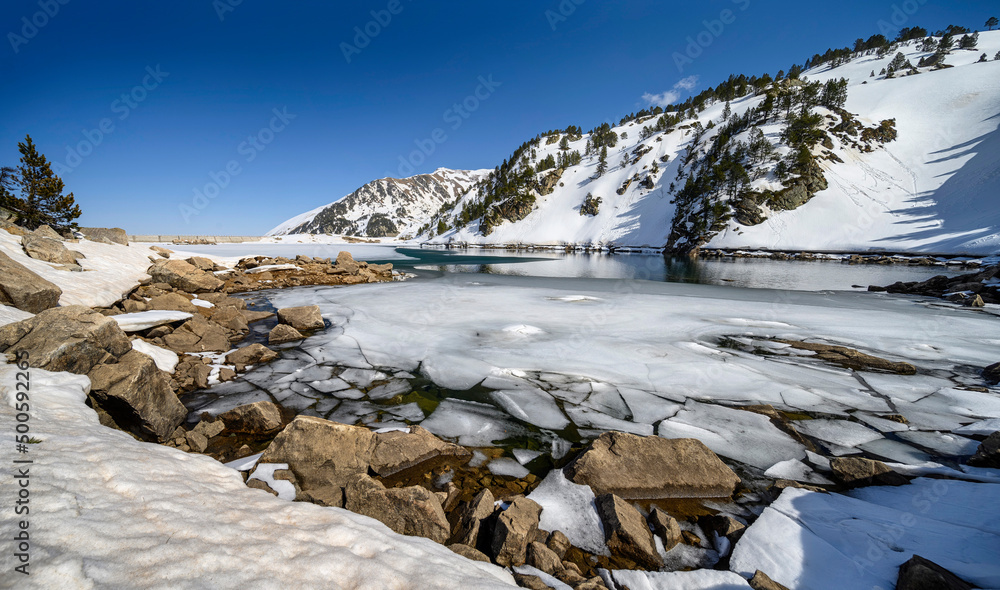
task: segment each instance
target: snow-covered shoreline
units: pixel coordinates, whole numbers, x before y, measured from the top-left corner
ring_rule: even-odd
[[[265,492],[246,487],[239,473],[211,458],[137,440],[125,433],[100,425],[96,412],[85,404],[91,381],[85,376],[29,369],[29,435],[36,441],[20,459],[30,458],[30,512],[15,514],[11,504],[18,495],[17,470],[25,467],[7,461],[0,469],[0,528],[6,532],[0,545],[4,565],[0,588],[265,588],[310,587],[423,589],[428,588],[503,588],[514,584],[510,574],[495,566],[470,561],[427,539],[398,535],[378,521],[343,510],[281,500]],[[86,255],[83,272],[71,272],[26,256],[20,246],[20,237],[0,230],[0,251],[62,288],[61,305],[110,306],[138,285],[156,252],[146,245],[116,245],[82,240],[70,246]],[[0,360],[0,441],[6,457],[14,457],[17,411],[16,366]],[[13,571],[17,542],[11,537],[21,521],[29,522],[30,563],[28,576]],[[0,305],[0,325],[22,320],[33,314]]]

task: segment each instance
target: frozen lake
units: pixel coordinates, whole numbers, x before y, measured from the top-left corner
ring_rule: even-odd
[[[541,277],[646,280],[660,282],[680,282],[742,287],[799,290],[851,290],[854,286],[887,285],[899,281],[919,281],[941,274],[952,275],[966,272],[950,266],[872,265],[852,265],[837,261],[777,261],[766,259],[669,259],[657,254],[594,254],[539,251],[467,250],[423,249],[418,247],[374,244],[256,244],[248,243],[195,246],[162,245],[177,251],[232,258],[255,255],[294,257],[298,255],[335,258],[341,250],[349,251],[357,259],[377,263],[391,262],[399,270],[434,271],[430,276],[444,272],[478,273]]]
[[[186,398],[190,410],[216,412],[268,398],[295,412],[376,428],[419,424],[438,435],[471,447],[503,447],[515,459],[537,469],[559,461],[569,450],[607,430],[700,439],[715,452],[754,474],[822,482],[803,444],[775,426],[766,416],[739,408],[764,403],[787,415],[794,426],[827,456],[862,454],[918,470],[963,469],[962,477],[989,478],[957,460],[973,453],[978,443],[970,438],[1000,416],[1000,395],[986,388],[978,371],[999,359],[1000,321],[996,305],[977,311],[938,300],[824,289],[814,292],[623,279],[567,278],[465,272],[426,275],[413,281],[348,287],[312,287],[254,294],[253,299],[276,308],[318,304],[331,327],[283,350],[280,359],[230,382]],[[812,358],[814,353],[791,348],[782,339],[840,345],[917,368],[914,375],[851,370]],[[811,263],[834,273],[849,266],[836,263]],[[505,473],[528,473],[504,464]],[[789,267],[785,262],[761,265]]]

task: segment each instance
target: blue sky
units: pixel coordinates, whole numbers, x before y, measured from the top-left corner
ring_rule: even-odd
[[[294,215],[339,198],[375,178],[450,168],[492,168],[536,133],[573,124],[587,129],[667,98],[684,98],[735,73],[774,73],[831,47],[843,47],[888,27],[921,25],[934,30],[951,23],[977,28],[998,11],[995,2],[930,3],[926,0],[883,2],[843,0],[834,4],[752,0],[685,2],[566,0],[494,3],[453,3],[405,0],[282,3],[247,0],[177,0],[169,3],[108,0],[4,0],[0,9],[0,80],[0,164],[17,165],[17,143],[28,133],[59,170],[84,212],[80,225],[121,226],[133,233],[258,235]],[[689,52],[690,40],[700,37],[706,46]],[[675,54],[694,57],[679,64]]]

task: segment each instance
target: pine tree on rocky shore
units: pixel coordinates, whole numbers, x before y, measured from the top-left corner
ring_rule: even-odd
[[[73,193],[64,196],[64,182],[51,170],[51,166],[46,157],[38,151],[29,134],[18,146],[21,156],[18,169],[4,168],[0,173],[0,205],[14,213],[19,224],[31,229],[46,224],[58,229],[76,229],[77,225],[75,221],[81,214],[79,206],[75,204]],[[16,189],[20,190],[20,195],[14,194]]]

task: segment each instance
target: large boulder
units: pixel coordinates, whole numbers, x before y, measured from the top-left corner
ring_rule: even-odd
[[[340,251],[337,257],[334,266],[334,272],[352,275],[357,275],[360,269],[360,265],[353,258],[349,251]]]
[[[128,238],[127,233],[124,229],[118,228],[79,228],[78,231],[86,238],[91,241],[108,243],[124,245],[128,246]]]
[[[394,431],[376,434],[376,444],[371,460],[371,469],[382,478],[400,474],[405,471],[419,470],[425,474],[444,466],[458,467],[471,459],[471,452],[461,446],[443,441],[419,426],[410,426],[410,432]]]
[[[275,403],[265,400],[237,407],[218,416],[218,420],[222,422],[228,432],[258,435],[271,433],[278,430],[282,424],[281,410]]]
[[[748,582],[750,586],[753,590],[789,590],[787,587],[775,582],[763,572],[757,569],[753,576]]]
[[[665,512],[658,508],[654,508],[647,518],[647,522],[654,532],[662,538],[664,548],[667,552],[682,541],[682,531],[677,520]]]
[[[345,508],[353,512],[371,517],[382,522],[396,532],[401,534],[425,537],[443,544],[449,536],[450,526],[437,496],[432,492],[420,486],[412,486],[401,488],[388,488],[364,473],[347,485],[345,491]]]
[[[598,494],[612,493],[626,499],[693,498],[721,498],[731,496],[741,479],[701,442],[695,439],[667,439],[655,436],[645,437],[619,432],[606,432],[594,441],[588,450],[567,467],[567,476],[576,483],[589,486]]]
[[[663,567],[663,561],[657,552],[653,536],[646,521],[636,508],[621,498],[613,494],[602,494],[595,499],[596,508],[603,525],[606,544],[612,553],[627,558],[648,569],[658,569]]]
[[[22,237],[21,241],[23,249],[28,256],[35,259],[56,264],[77,264],[79,259],[84,257],[81,253],[68,250],[62,241],[41,236],[37,234],[30,234]]]
[[[980,444],[975,455],[969,458],[968,464],[973,466],[995,468],[1000,468],[1000,431],[993,433]]]
[[[37,313],[57,306],[62,293],[59,287],[34,273],[2,252],[0,252],[0,304],[12,306],[31,313]]]
[[[302,490],[316,490],[329,487],[342,488],[366,474],[375,445],[375,436],[368,428],[345,425],[309,416],[299,415],[278,435],[265,451],[259,463],[287,463]]]
[[[30,366],[51,371],[66,371],[78,374],[88,374],[95,365],[122,357],[132,349],[131,343],[116,321],[84,306],[69,306],[46,310],[31,318],[0,327],[0,352],[28,351]]]
[[[168,293],[151,298],[147,303],[150,310],[166,310],[181,311],[194,314],[198,311],[197,307],[191,303],[191,300],[178,293]]]
[[[152,265],[148,271],[154,283],[165,283],[176,289],[192,293],[212,292],[220,289],[224,283],[213,274],[200,270],[186,261],[178,260],[161,260]]]
[[[320,329],[324,327],[324,322],[319,309],[317,305],[306,306],[280,309],[277,311],[279,322],[289,325],[297,330],[309,330]]]
[[[188,263],[203,271],[213,271],[216,265],[212,260],[204,257],[191,257],[186,260]]]
[[[984,378],[989,384],[994,385],[1000,384],[1000,362],[991,365],[985,368],[982,373]]]
[[[495,525],[491,549],[496,563],[502,566],[518,566],[525,564],[527,546],[538,528],[541,506],[535,502],[523,496],[517,496],[498,517]]]
[[[226,331],[218,325],[207,320],[200,315],[197,314],[171,333],[162,337],[166,347],[176,352],[225,352],[230,350],[230,342]]]
[[[65,238],[57,232],[52,228],[45,224],[43,224],[33,231],[32,234],[41,237],[43,237],[61,241]]]
[[[226,362],[237,366],[237,368],[244,367],[248,365],[255,365],[269,362],[278,357],[278,353],[258,343],[254,343],[236,350],[230,353],[226,357]]]
[[[972,590],[975,586],[959,578],[954,574],[946,569],[922,557],[915,555],[900,567],[896,586],[896,590]]]
[[[479,543],[479,535],[483,521],[492,515],[495,509],[495,500],[491,491],[487,488],[483,488],[475,497],[461,508],[458,517],[458,521],[455,533],[452,538],[453,542],[476,548]]]
[[[285,324],[278,324],[270,331],[268,338],[268,343],[274,345],[287,343],[304,339],[304,337],[297,329]]]
[[[90,371],[92,403],[108,415],[119,429],[132,433],[146,440],[165,442],[187,416],[187,410],[171,389],[164,375],[156,366],[152,358],[133,350],[121,357],[116,364],[100,364]]]
[[[906,477],[894,471],[882,462],[859,457],[838,457],[831,460],[830,465],[835,480],[848,487],[878,486],[883,485],[894,486],[905,485],[910,482]]]
[[[249,331],[248,323],[242,311],[234,307],[215,307],[210,310],[210,317],[211,321],[221,326],[231,333],[231,340],[237,341],[241,340]]]

